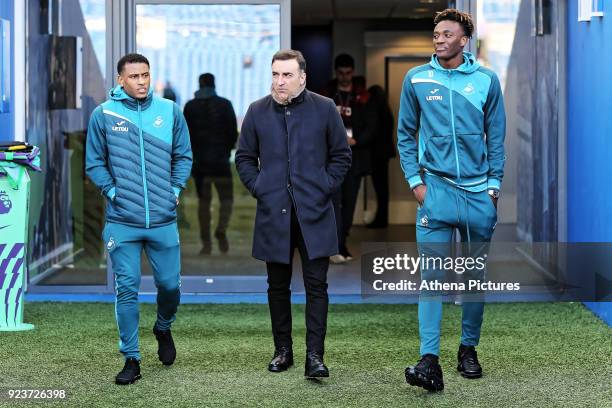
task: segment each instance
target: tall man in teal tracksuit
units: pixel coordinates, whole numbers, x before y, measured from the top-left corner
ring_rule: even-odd
[[[487,245],[492,236],[497,218],[497,204],[504,166],[505,115],[500,84],[494,72],[479,65],[472,54],[462,51],[474,31],[471,15],[449,8],[436,16],[433,38],[435,51],[429,64],[413,68],[405,77],[401,96],[398,129],[398,148],[405,177],[419,204],[417,212],[417,242],[419,247],[433,247],[437,244],[450,245],[454,230],[458,228],[463,242]],[[415,367],[407,367],[405,374],[408,383],[433,391],[443,390],[442,370],[438,362],[442,303],[434,298],[420,298],[418,309],[421,358]],[[463,302],[462,332],[458,355],[458,370],[465,378],[478,378],[483,374],[474,348],[479,342],[484,306],[481,301]]]
[[[138,333],[139,316],[138,295],[141,274],[140,261],[143,248],[151,264],[157,289],[157,318],[153,331],[158,342],[158,357],[164,365],[171,365],[177,356],[170,330],[180,299],[180,251],[176,215],[180,191],[184,189],[191,170],[192,158],[188,129],[181,110],[174,102],[153,95],[150,85],[149,62],[143,55],[129,54],[120,59],[117,66],[119,85],[110,91],[108,100],[95,109],[90,119],[87,136],[86,157],[86,173],[106,198],[106,224],[102,235],[110,258],[115,278],[116,300],[116,316],[120,337],[119,348],[125,359],[124,369],[116,376],[116,384],[129,384],[141,378]]]

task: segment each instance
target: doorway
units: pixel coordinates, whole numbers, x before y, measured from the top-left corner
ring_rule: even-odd
[[[394,145],[397,146],[397,128],[401,95],[404,78],[409,70],[417,66],[425,64],[430,60],[426,57],[405,55],[403,56],[389,56],[385,57],[385,88],[388,92],[389,104],[395,118],[394,125]],[[395,157],[390,162],[390,175],[389,179],[391,196],[390,209],[391,223],[400,224],[414,224],[416,216],[417,203],[411,191],[407,188],[405,179],[399,163],[399,157]]]
[[[178,1],[132,0],[128,5],[126,39],[128,49],[145,55],[151,63],[152,85],[159,96],[172,97],[181,108],[194,97],[194,92],[198,90],[198,76],[203,73],[212,73],[215,77],[216,93],[232,102],[239,128],[250,103],[268,94],[270,79],[270,62],[273,54],[288,43],[290,34],[286,20],[288,1]],[[215,234],[221,209],[217,191],[213,186],[210,210],[210,231],[212,250],[210,254],[200,254],[202,247],[199,211],[200,205],[193,178],[189,179],[187,187],[182,193],[178,222],[181,241],[182,269],[182,290],[187,293],[263,292],[267,289],[265,264],[251,257],[256,201],[242,185],[236,173],[233,159],[234,149],[230,158],[233,201],[230,220],[226,232],[230,251],[221,252]],[[141,293],[155,292],[152,271],[147,261],[143,259]]]

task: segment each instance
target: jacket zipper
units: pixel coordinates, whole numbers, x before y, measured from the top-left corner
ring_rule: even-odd
[[[457,144],[456,135],[455,122],[454,117],[453,96],[452,71],[448,71],[449,77],[449,83],[450,105],[451,122],[452,130],[454,147],[456,163],[457,177],[458,181],[460,181],[461,177],[459,164]]]
[[[141,160],[141,168],[143,183],[144,195],[145,217],[145,228],[149,228],[150,226],[149,204],[148,201],[148,192],[145,161],[144,143],[142,131],[142,126],[141,105],[138,101],[139,133],[140,150]]]

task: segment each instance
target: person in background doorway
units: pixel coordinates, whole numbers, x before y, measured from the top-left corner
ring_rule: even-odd
[[[214,185],[219,198],[219,216],[214,235],[218,242],[220,253],[227,253],[229,249],[229,243],[226,232],[230,221],[233,203],[233,186],[229,158],[238,136],[236,116],[232,105],[230,101],[216,94],[215,77],[208,72],[199,76],[199,90],[195,92],[195,98],[186,103],[184,113],[189,128],[194,159],[192,174],[194,179],[199,201],[198,211],[202,246],[200,254],[207,255],[212,252],[211,235],[211,211],[212,189]]]
[[[351,229],[362,177],[371,172],[371,159],[370,146],[378,129],[378,121],[376,109],[372,104],[368,103],[369,98],[363,77],[354,77],[354,71],[355,65],[353,57],[347,54],[340,54],[335,59],[334,65],[336,78],[329,83],[323,94],[333,99],[342,118],[346,133],[346,137],[352,152],[352,164],[344,179],[341,190],[334,195],[334,208],[340,225],[338,229],[339,239],[339,253],[331,258],[332,263],[342,263],[353,259],[352,255],[347,246],[347,238]]]
[[[373,85],[368,90],[370,97],[370,101],[376,108],[379,121],[379,127],[371,146],[372,162],[372,169],[371,176],[377,200],[377,208],[375,218],[371,223],[366,226],[369,228],[386,228],[388,224],[389,189],[388,172],[389,160],[395,156],[395,148],[393,139],[394,123],[394,118],[390,107],[389,107],[387,95],[384,89],[378,85]]]

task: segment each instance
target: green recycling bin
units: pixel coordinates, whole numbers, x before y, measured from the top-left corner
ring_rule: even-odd
[[[12,142],[0,142],[0,331],[13,331],[32,330],[34,326],[23,322],[24,293],[27,286],[27,258],[28,222],[30,179],[28,173],[28,168],[40,172],[39,161],[39,148],[24,143]]]

